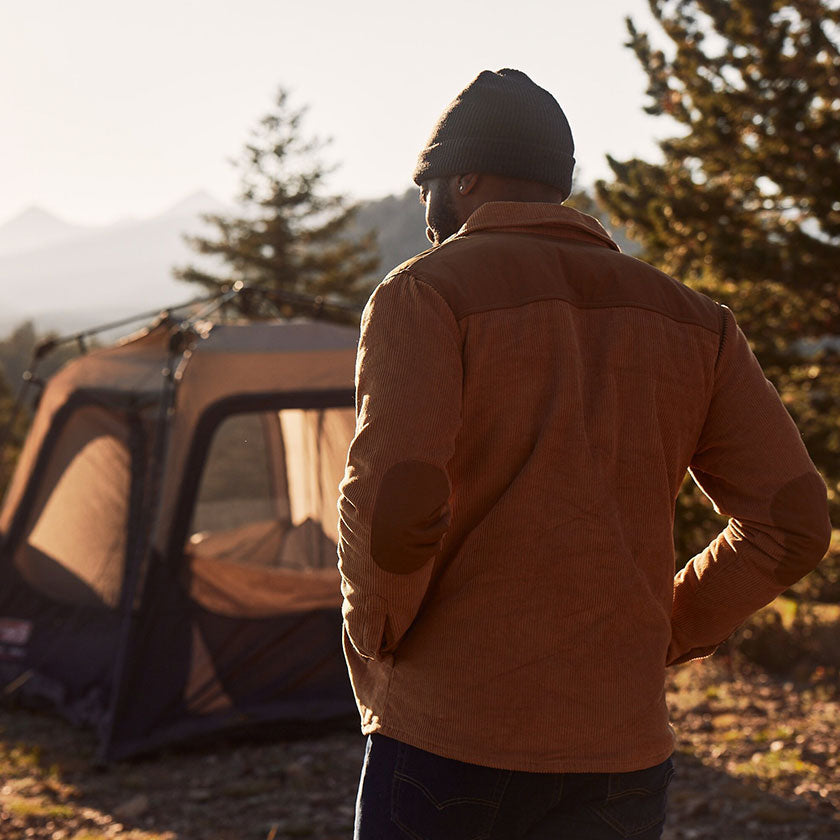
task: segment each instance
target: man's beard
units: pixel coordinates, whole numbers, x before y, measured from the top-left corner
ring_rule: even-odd
[[[438,245],[446,239],[456,233],[461,227],[457,215],[454,202],[449,192],[445,191],[438,195],[427,220],[427,226],[426,233],[427,237],[434,245]]]

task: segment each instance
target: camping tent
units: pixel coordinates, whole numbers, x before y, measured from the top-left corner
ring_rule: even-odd
[[[335,559],[337,490],[354,424],[352,382],[358,330],[329,323],[302,320],[241,325],[188,325],[164,321],[113,347],[96,350],[67,364],[46,385],[0,514],[0,693],[48,703],[71,719],[99,729],[102,757],[115,760],[190,736],[246,724],[335,720],[356,714],[340,648],[340,593]]]

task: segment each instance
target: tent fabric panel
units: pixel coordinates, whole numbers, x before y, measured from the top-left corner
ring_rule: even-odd
[[[337,544],[326,535],[318,522],[308,518],[296,526],[290,526],[286,519],[255,520],[234,527],[193,532],[188,538],[182,553],[194,566],[199,577],[204,577],[203,567],[210,568],[212,561],[224,562],[231,569],[230,578],[236,574],[235,569],[253,567],[264,570],[283,569],[306,572],[335,567]],[[282,609],[293,608],[281,598],[277,603],[286,605]]]
[[[320,321],[298,319],[294,320],[261,322],[242,324],[216,324],[201,345],[201,353],[249,354],[270,351],[277,354],[316,352],[338,350],[351,350],[354,354],[358,343],[359,333],[357,328]]]
[[[192,627],[192,646],[189,673],[185,690],[185,706],[190,714],[202,716],[223,713],[234,708],[234,701],[225,690],[217,676],[212,657],[198,627],[195,623]]]
[[[355,349],[277,354],[268,349],[263,352],[224,357],[218,354],[210,354],[196,349],[189,360],[179,389],[177,406],[182,427],[193,427],[199,418],[211,404],[235,395],[274,393],[279,394],[305,390],[316,391],[354,386]]]
[[[322,410],[289,409],[279,412],[286,453],[286,463],[292,525],[299,526],[308,519],[318,524],[328,538],[337,544],[337,517],[338,487],[344,473],[348,449],[355,430],[355,412],[352,408]]]
[[[286,519],[272,519],[251,520],[230,528],[221,525],[218,529],[211,530],[207,529],[196,531],[190,534],[184,547],[184,556],[192,565],[207,564],[214,560],[233,566],[247,565],[262,568],[284,565],[282,561],[284,542],[289,529]]]
[[[113,725],[103,745],[104,758],[119,759],[150,751],[171,742],[202,734],[263,722],[298,724],[309,721],[352,720],[358,717],[340,645],[341,609],[337,606],[258,619],[221,616],[192,602],[182,582],[173,577],[174,570],[158,559],[154,562],[145,588],[143,609],[137,617],[125,658],[130,665],[112,712]]]
[[[23,577],[31,586],[53,600],[72,604],[117,608],[121,594],[125,557],[131,469],[128,430],[124,419],[100,406],[86,406],[75,411],[62,429],[40,481],[25,531],[13,549],[13,561]]]
[[[222,560],[211,556],[201,557],[191,556],[185,569],[185,581],[191,600],[208,612],[231,618],[266,618],[279,615],[306,612],[319,609],[340,608],[340,578],[334,562],[332,569],[298,571],[284,568],[263,568]]]
[[[65,369],[71,374],[75,388],[89,388],[135,394],[159,392],[162,386],[163,372],[170,356],[169,343],[173,328],[172,324],[164,323],[137,337],[113,346],[92,350],[83,356],[69,362]]]
[[[275,701],[300,703],[301,719],[305,719],[306,702],[317,698],[349,701],[354,707],[340,642],[341,614],[338,606],[256,620],[231,619],[194,608],[191,613],[193,624],[199,630],[214,670],[216,679],[240,714],[247,715],[249,707],[256,708]],[[184,704],[188,710],[193,700],[185,690]]]

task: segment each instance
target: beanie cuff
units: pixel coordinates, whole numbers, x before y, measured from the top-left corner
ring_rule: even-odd
[[[431,145],[422,150],[412,177],[418,185],[424,180],[468,173],[493,174],[543,183],[556,188],[566,197],[571,193],[572,175],[576,158],[554,147],[524,142],[520,139],[477,137],[448,139]]]

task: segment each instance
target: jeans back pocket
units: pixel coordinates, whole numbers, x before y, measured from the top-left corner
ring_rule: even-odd
[[[660,765],[634,772],[610,774],[607,798],[599,805],[591,806],[596,814],[616,831],[619,838],[640,838],[647,833],[648,838],[659,837],[666,818],[667,789],[674,775],[673,761],[669,758]]]
[[[510,775],[508,771],[474,765],[440,757],[402,743],[397,756],[392,792],[391,815],[393,820],[412,840],[441,840],[446,837],[461,840],[484,840],[489,837]]]

